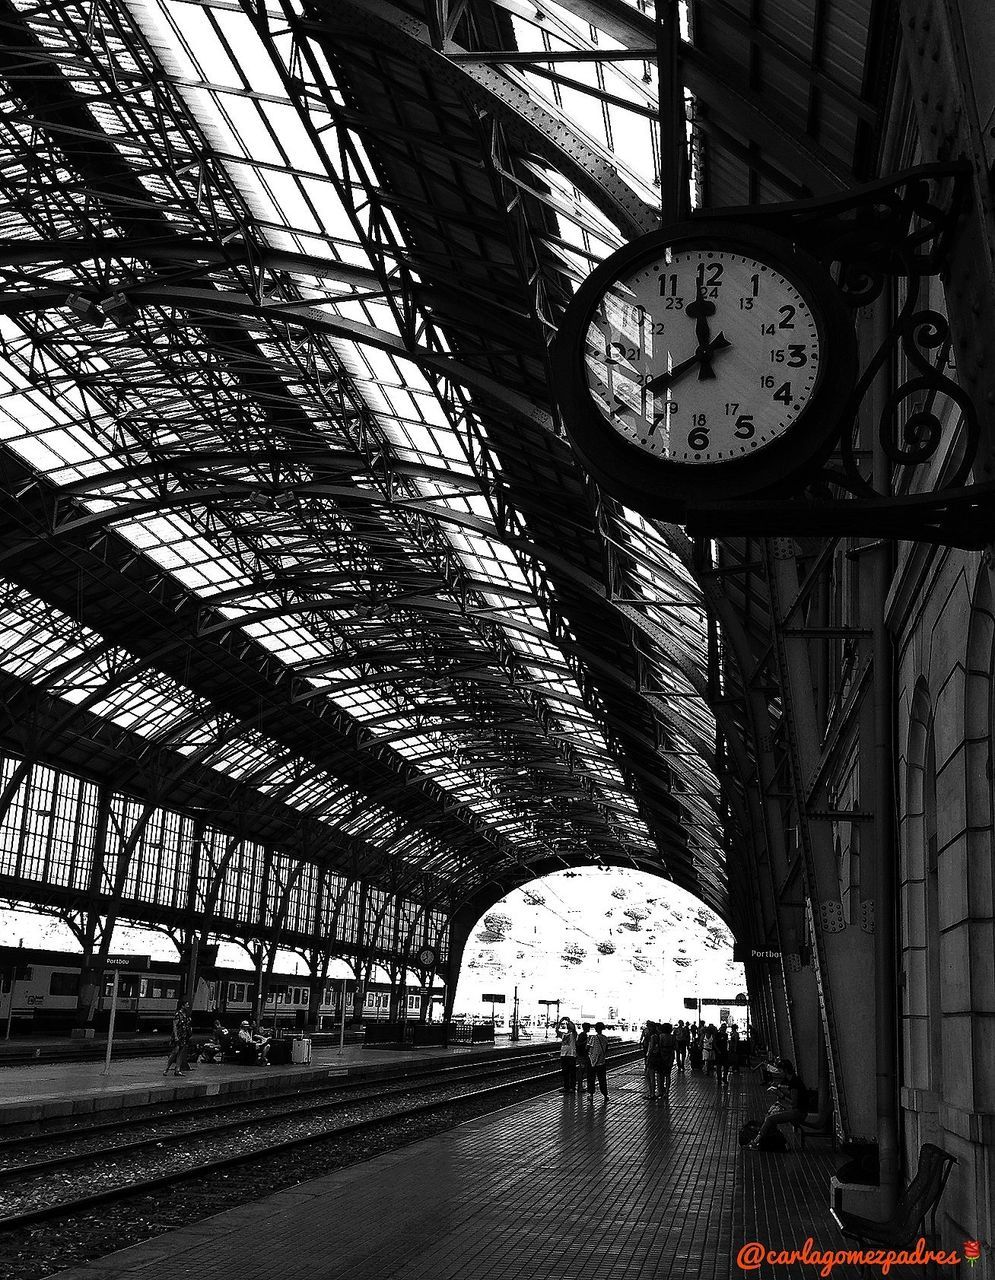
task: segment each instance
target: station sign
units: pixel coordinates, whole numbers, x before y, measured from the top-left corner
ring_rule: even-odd
[[[701,998],[700,1003],[703,1006],[728,1006],[739,1003],[745,1003],[745,1000],[740,1002],[738,997],[733,997],[725,996],[723,997]]]
[[[150,956],[108,955],[103,963],[104,970],[148,971],[150,967]]]
[[[747,962],[751,961],[770,962],[776,962],[781,960],[782,956],[781,950],[776,948],[754,947],[734,943],[733,952],[733,962]]]
[[[685,997],[683,1003],[685,1009],[696,1010],[698,1007],[698,1002],[697,998],[691,997]]]
[[[482,994],[482,1000],[483,1002],[495,1004],[500,1003],[502,1004],[506,1002],[506,998],[504,994]]]

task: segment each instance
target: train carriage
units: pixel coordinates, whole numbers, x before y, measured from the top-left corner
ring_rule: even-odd
[[[10,1025],[13,1034],[66,1035],[74,1025],[81,969],[80,955],[45,949],[0,947],[0,1029]],[[152,961],[147,972],[119,970],[116,1027],[120,1032],[168,1031],[177,1000],[186,992],[187,970],[177,961]],[[256,975],[254,971],[215,965],[202,971],[192,1002],[195,1028],[207,1029],[216,1016],[230,1025],[245,1019],[256,1020]],[[275,973],[270,978],[261,1023],[286,1030],[305,1026],[311,993],[307,977]],[[319,1029],[333,1029],[341,1018],[342,980],[328,980],[321,993],[317,1022]],[[388,1017],[391,989],[386,983],[370,983],[365,986],[362,1014],[366,1020],[382,1020]],[[113,974],[104,974],[95,1019],[97,1029],[105,1029],[109,1022]],[[420,1016],[422,995],[408,990],[403,1014],[415,1020]],[[346,981],[345,1018],[354,1018],[355,982]]]

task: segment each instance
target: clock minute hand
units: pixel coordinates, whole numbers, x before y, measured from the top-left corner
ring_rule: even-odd
[[[715,351],[731,346],[730,342],[725,338],[723,333],[719,333],[706,347],[699,347],[693,355],[671,369],[649,380],[646,384],[646,388],[651,394],[655,394],[671,385],[691,369],[706,362],[710,368],[711,358]]]

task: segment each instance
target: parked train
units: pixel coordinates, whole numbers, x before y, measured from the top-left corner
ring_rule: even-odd
[[[0,1037],[9,1024],[13,1035],[68,1034],[75,1017],[81,967],[78,954],[27,948],[0,947]],[[187,971],[177,962],[151,961],[148,970],[119,970],[115,1026],[118,1031],[166,1031],[186,985]],[[205,969],[198,979],[193,1004],[195,1028],[208,1028],[216,1016],[230,1025],[255,1016],[256,975],[254,971],[218,966]],[[268,985],[268,994],[262,1012],[263,1026],[302,1027],[311,1001],[307,977],[273,973]],[[317,1023],[319,1030],[336,1028],[341,1017],[342,979],[329,979],[321,994]],[[384,983],[368,983],[365,989],[362,1015],[365,1020],[387,1019],[392,988]],[[94,1024],[99,1030],[108,1026],[114,974],[106,972]],[[420,1018],[422,997],[421,990],[406,993],[406,1016],[411,1019]],[[346,980],[346,1020],[354,1017],[355,982]],[[441,1016],[442,990],[432,993],[432,1019]]]

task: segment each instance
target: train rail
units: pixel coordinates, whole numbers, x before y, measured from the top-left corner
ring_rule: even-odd
[[[545,1062],[539,1071],[534,1059],[505,1064],[462,1069],[461,1078],[432,1082],[406,1076],[385,1092],[383,1080],[367,1086],[367,1096],[330,1099],[318,1108],[311,1099],[302,1099],[304,1105],[266,1116],[227,1120],[214,1125],[148,1137],[130,1144],[62,1155],[51,1160],[11,1166],[0,1173],[0,1202],[12,1203],[8,1184],[17,1184],[12,1201],[22,1206],[0,1216],[0,1232],[8,1233],[40,1223],[88,1215],[95,1207],[152,1195],[182,1183],[208,1181],[238,1167],[262,1165],[276,1157],[307,1148],[332,1147],[350,1139],[393,1128],[400,1143],[411,1140],[410,1123],[455,1109],[474,1108],[476,1114],[505,1105],[510,1094],[525,1089],[542,1093],[560,1081],[559,1069]],[[114,1185],[77,1194],[76,1188],[92,1187],[113,1163]],[[610,1062],[616,1065],[636,1060],[639,1051],[632,1048],[611,1053]],[[395,1107],[391,1102],[409,1097],[412,1092],[432,1094],[424,1100]],[[54,1182],[48,1175],[57,1167],[75,1169],[71,1176]],[[328,1117],[341,1112],[341,1122],[329,1128]],[[364,1107],[368,1114],[353,1116],[348,1109]],[[230,1151],[232,1142],[241,1145],[239,1151]],[[497,1077],[498,1083],[479,1085]],[[217,1153],[227,1144],[227,1154]]]
[[[0,1140],[0,1194],[4,1185],[16,1176],[29,1176],[81,1164],[98,1156],[136,1151],[173,1138],[183,1140],[241,1129],[248,1124],[295,1118],[299,1113],[326,1114],[366,1101],[383,1098],[385,1087],[406,1094],[456,1081],[461,1083],[520,1075],[526,1066],[534,1067],[542,1055],[536,1053],[507,1060],[425,1067],[372,1078],[326,1081],[266,1095],[213,1100],[200,1106],[162,1107],[158,1116],[145,1113],[125,1118]],[[47,1157],[25,1160],[22,1153],[33,1148],[43,1150],[62,1144],[71,1148]],[[212,1116],[227,1117],[212,1124],[189,1124]],[[147,1136],[129,1139],[127,1135],[148,1130]],[[8,1164],[9,1156],[21,1153],[20,1162]],[[96,1137],[102,1145],[88,1146]],[[124,1139],[118,1143],[111,1139],[118,1134]]]
[[[132,1130],[154,1122],[229,1112],[238,1108],[253,1108],[320,1095],[333,1094],[369,1087],[372,1078],[380,1086],[432,1075],[454,1078],[458,1073],[495,1063],[494,1054],[478,1057],[462,1056],[444,1065],[437,1060],[423,1064],[407,1062],[393,1071],[379,1072],[374,1076],[347,1077],[344,1066],[340,1075],[317,1076],[311,1081],[302,1081],[299,1076],[288,1088],[279,1089],[280,1077],[277,1072],[266,1078],[266,1083],[277,1086],[258,1092],[234,1092],[218,1096],[195,1095],[147,1103],[127,1109],[126,1115],[116,1111],[112,1118],[96,1119],[97,1113],[85,1113],[43,1121],[22,1121],[0,1128],[0,1167],[10,1153],[21,1148],[76,1141],[93,1135]],[[519,1063],[554,1052],[554,1044],[547,1045],[503,1051],[499,1061]],[[210,1084],[211,1064],[199,1066],[195,1083]],[[327,1064],[330,1071],[335,1070],[335,1063]]]

